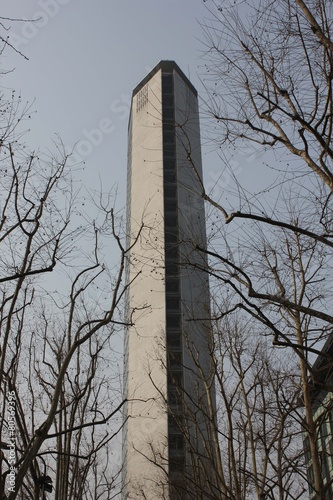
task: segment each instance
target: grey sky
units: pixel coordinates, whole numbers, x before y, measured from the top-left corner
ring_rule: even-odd
[[[4,65],[7,70],[15,67],[15,71],[6,77],[4,85],[21,90],[24,101],[36,99],[32,108],[37,111],[29,127],[33,132],[26,137],[31,147],[49,147],[55,133],[59,133],[64,143],[70,150],[76,142],[76,157],[86,160],[85,182],[92,183],[101,176],[104,189],[108,189],[117,181],[119,186],[119,197],[124,199],[125,189],[128,108],[131,91],[150,69],[161,59],[174,59],[190,78],[200,93],[201,84],[197,76],[198,66],[203,64],[199,54],[203,48],[200,42],[201,29],[198,23],[207,14],[202,0],[117,0],[28,0],[17,2],[2,0],[2,16],[31,19],[42,18],[36,23],[11,23],[12,42],[29,58],[29,62],[7,50]]]
[[[3,80],[5,86],[21,90],[23,101],[34,101],[33,108],[36,112],[28,126],[32,132],[25,138],[31,147],[44,149],[51,146],[57,132],[70,152],[75,145],[74,160],[87,162],[80,178],[85,185],[99,189],[101,179],[104,191],[109,191],[116,183],[118,187],[118,209],[125,204],[126,178],[127,129],[131,91],[147,73],[153,67],[162,59],[174,59],[196,87],[200,96],[204,98],[204,89],[199,77],[203,75],[203,38],[200,23],[209,15],[204,0],[49,0],[1,0],[1,16],[40,20],[36,23],[12,23],[11,38],[14,45],[28,57],[28,61],[8,50],[2,63],[2,69],[16,69]],[[205,133],[202,133],[203,153],[203,168],[206,187],[216,200],[227,197],[224,187],[232,185],[230,170],[237,178],[258,189],[258,179],[263,186],[271,174],[264,168],[260,168],[256,155],[245,150],[230,153],[229,172],[215,153],[211,154],[212,144],[205,145]],[[223,0],[221,4],[227,16],[229,4],[236,0]],[[237,204],[237,193],[234,201],[230,205]]]

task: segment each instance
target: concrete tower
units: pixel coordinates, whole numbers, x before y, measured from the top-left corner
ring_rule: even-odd
[[[126,301],[126,315],[129,325],[125,333],[124,390],[127,400],[123,441],[123,499],[197,499],[211,498],[214,482],[212,475],[215,461],[214,431],[215,398],[211,360],[212,337],[209,316],[209,289],[205,255],[202,251],[206,246],[204,204],[200,195],[202,191],[201,181],[202,171],[197,96],[196,89],[173,61],[161,61],[133,91],[128,144],[127,231],[130,248],[125,279],[128,285]]]

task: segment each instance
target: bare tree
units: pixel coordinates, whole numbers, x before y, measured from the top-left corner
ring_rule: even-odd
[[[281,360],[281,353],[275,351],[256,331],[252,320],[243,324],[239,317],[227,316],[217,322],[216,341],[216,382],[219,405],[218,414],[218,429],[222,460],[223,476],[228,492],[227,498],[242,499],[252,498],[283,499],[301,499],[306,489],[306,472],[302,450],[301,426],[298,419],[300,387],[297,369],[291,360],[287,363]]]
[[[126,287],[122,282],[127,252],[122,220],[114,214],[112,195],[92,195],[93,202],[82,194],[75,178],[75,170],[67,168],[67,157],[59,140],[54,155],[28,151],[21,137],[21,123],[30,116],[13,91],[12,96],[1,95],[0,135],[1,189],[0,214],[0,294],[0,392],[1,396],[0,431],[1,436],[0,475],[0,498],[45,498],[53,481],[56,499],[71,498],[113,498],[117,495],[120,463],[115,459],[120,451],[115,438],[122,426],[121,409],[124,403],[119,386],[117,343],[112,339],[123,326],[122,303]],[[88,215],[81,206],[87,203],[94,216]]]
[[[173,353],[169,353],[169,375],[173,380],[173,391],[167,395],[160,391],[166,409],[178,430],[169,443],[169,450],[161,456],[151,443],[150,453],[146,458],[159,466],[160,460],[172,467],[184,460],[185,455],[192,458],[183,469],[179,483],[174,483],[173,498],[183,498],[189,494],[191,498],[205,498],[215,500],[223,498],[232,500],[263,499],[297,500],[304,498],[307,488],[306,462],[303,451],[303,413],[301,381],[297,362],[289,355],[287,360],[284,352],[276,350],[257,328],[256,321],[243,319],[238,313],[224,316],[214,322],[214,349],[213,353],[215,391],[207,381],[207,375],[200,364],[196,347],[192,344],[190,352],[205,383],[205,394],[186,391],[178,376],[179,362]],[[150,374],[151,383],[157,388],[152,372]],[[171,480],[165,475],[165,485]],[[188,365],[183,365],[184,371],[189,369]],[[204,446],[198,446],[198,442],[203,442]],[[163,354],[159,361],[163,363]]]
[[[224,160],[232,165],[228,151],[239,151],[252,145],[256,153],[257,173],[261,155],[272,175],[267,186],[258,179],[258,190],[245,183],[231,171],[233,182],[226,186],[221,200],[214,199],[202,188],[202,194],[215,210],[211,212],[214,222],[212,234],[219,237],[212,242],[209,251],[211,276],[222,284],[220,290],[220,318],[237,311],[251,316],[264,336],[271,335],[275,346],[286,348],[298,360],[300,384],[304,409],[302,427],[310,442],[309,446],[314,478],[309,480],[318,500],[326,498],[330,484],[323,484],[316,422],[312,410],[312,387],[310,380],[320,383],[312,369],[313,360],[320,354],[323,343],[332,333],[331,297],[332,275],[331,263],[332,249],[332,189],[333,185],[331,140],[332,130],[332,26],[331,5],[324,1],[280,0],[256,2],[245,1],[232,8],[226,9],[216,1],[207,2],[211,18],[204,23],[207,69],[204,77],[208,95],[207,123],[214,123],[214,137],[210,128],[206,131],[218,144]],[[225,226],[217,224],[220,215]],[[249,169],[255,165],[246,164]]]

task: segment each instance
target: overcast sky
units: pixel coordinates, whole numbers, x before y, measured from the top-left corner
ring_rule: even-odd
[[[127,138],[127,127],[130,95],[133,89],[152,67],[162,59],[174,59],[200,92],[201,84],[198,75],[203,62],[201,56],[202,51],[200,22],[207,14],[203,0],[94,0],[27,0],[21,1],[1,0],[1,16],[40,20],[36,23],[11,23],[11,41],[29,60],[24,59],[7,49],[1,69],[16,69],[2,81],[7,86],[21,91],[23,100],[33,102],[33,108],[36,112],[29,126],[32,131],[26,139],[31,147],[49,147],[57,132],[69,150],[75,145],[75,158],[87,161],[84,182],[93,183],[101,176],[104,190],[110,188],[117,182],[120,201],[125,199]],[[207,181],[213,182],[216,175],[212,172]]]

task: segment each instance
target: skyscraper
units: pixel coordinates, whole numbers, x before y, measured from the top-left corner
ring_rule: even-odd
[[[127,222],[128,243],[131,247],[127,257],[126,281],[128,285],[126,301],[126,316],[128,325],[125,335],[124,392],[127,400],[123,438],[123,499],[186,499],[205,498],[214,487],[212,471],[215,460],[214,432],[215,406],[214,380],[211,360],[212,338],[211,334],[208,279],[205,252],[206,244],[204,203],[202,197],[202,172],[197,92],[188,79],[173,61],[161,61],[141,82],[133,91],[129,130],[128,153]]]

